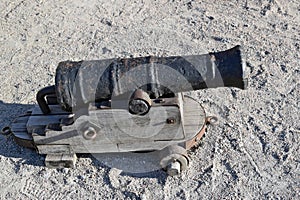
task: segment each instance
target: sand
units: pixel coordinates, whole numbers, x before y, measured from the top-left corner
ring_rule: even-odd
[[[300,128],[299,105],[300,19],[300,2],[296,0],[273,0],[183,1],[94,1],[81,0],[65,1],[21,0],[15,1],[1,0],[0,5],[0,45],[1,49],[0,56],[0,127],[7,126],[16,117],[36,104],[35,97],[38,90],[54,83],[55,70],[58,63],[65,60],[85,60],[121,57],[156,55],[161,56],[197,54],[228,49],[236,45],[243,45],[247,63],[249,82],[249,88],[245,90],[222,88],[197,91],[188,93],[202,103],[209,115],[216,115],[220,122],[215,126],[210,126],[198,149],[190,153],[192,160],[188,169],[179,176],[171,177],[161,170],[139,174],[127,174],[116,168],[106,166],[102,160],[89,155],[80,156],[75,169],[48,169],[43,166],[44,157],[31,150],[20,147],[9,137],[0,136],[0,199],[188,199],[300,199],[299,138]]]

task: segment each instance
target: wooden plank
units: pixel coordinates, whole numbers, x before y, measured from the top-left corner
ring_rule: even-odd
[[[70,154],[75,152],[70,145],[37,145],[38,150],[39,154]]]
[[[37,144],[81,144],[89,142],[92,143],[96,141],[94,140],[87,140],[80,134],[75,130],[71,130],[73,131],[66,131],[68,132],[60,131],[47,131],[45,136],[37,134],[33,134],[34,142]],[[97,137],[98,137],[102,138],[98,140],[101,142],[98,144],[102,144],[111,143],[108,139],[98,134]]]
[[[77,158],[76,154],[63,154],[62,157],[62,162],[66,163],[65,164],[65,168],[66,167],[74,168],[77,160]]]
[[[26,132],[22,131],[24,132],[13,132],[14,136],[21,139],[28,140],[33,140],[32,136]]]
[[[27,132],[26,123],[12,123],[11,127],[11,131],[14,132]]]
[[[49,154],[66,153],[70,151],[69,148],[71,148],[73,152],[80,153],[98,153],[115,152],[119,152],[119,150],[116,144],[103,144],[99,145],[99,144],[90,143],[88,144],[70,144],[68,148],[63,145],[57,145],[59,144],[52,145],[54,144],[46,145],[37,145],[37,148],[40,154]]]
[[[27,125],[27,131],[30,133],[32,133],[33,129],[38,128],[42,128],[47,125],[49,124],[60,123],[60,119],[65,118],[66,118],[70,117],[69,113],[68,115],[53,115],[35,116],[31,116],[28,121],[26,127]]]
[[[91,141],[83,139],[81,136],[75,137],[74,138],[62,139],[54,141],[49,140],[49,138],[45,138],[45,136],[34,136],[34,140],[40,153],[45,154],[62,151],[63,152],[67,150],[68,149],[59,149],[62,148],[64,144],[68,144],[73,151],[77,153],[96,153],[113,152],[117,152],[119,151],[117,145],[117,144],[111,142],[104,139],[105,140],[97,141]]]
[[[47,154],[46,156],[45,163],[46,167],[53,168],[74,168],[77,159],[76,154],[72,153],[73,154]]]
[[[41,154],[56,153],[61,152],[68,151],[68,149],[61,149],[66,142],[68,142],[70,147],[74,152],[79,153],[95,153],[118,152],[136,151],[151,150],[159,150],[169,145],[179,143],[175,140],[169,141],[133,141],[129,143],[117,144],[111,142],[106,140],[96,141],[87,141],[80,137],[76,137],[71,140],[67,140],[65,139],[59,140],[54,143],[44,144],[39,143],[41,142],[35,142],[39,151]],[[38,136],[36,137],[42,138],[46,136]]]
[[[173,139],[178,140],[184,138],[184,136],[181,122],[181,118],[179,110],[177,106],[167,106],[163,107],[151,107],[150,112],[143,116],[134,115],[130,114],[127,110],[117,109],[94,111],[89,115],[93,116],[97,116],[89,119],[93,123],[98,125],[108,138],[113,141],[118,142],[136,141],[142,138],[146,138],[150,141],[159,140],[166,140]],[[167,124],[166,122],[169,117],[175,119],[175,123],[171,124]],[[179,132],[180,134],[174,135],[174,132]]]
[[[62,155],[62,153],[60,154],[47,154],[45,161],[48,162],[50,161],[57,162],[61,161],[63,153]]]
[[[62,132],[64,131],[50,131],[45,133],[47,134],[44,136],[37,134],[33,134],[33,138],[35,143],[38,144],[71,144],[78,140],[82,140],[82,138],[81,136],[79,137],[76,131]]]
[[[184,118],[183,122],[184,132],[185,132],[186,140],[189,140],[193,138],[202,128],[205,122],[205,114],[204,110],[200,104],[195,100],[189,97],[185,97],[184,99],[183,108],[183,118]]]
[[[69,118],[73,116],[73,114],[62,110],[60,106],[58,105],[49,105],[51,112],[49,115],[44,115],[40,109],[38,105],[37,105],[32,109],[32,113],[27,123],[27,131],[30,133],[32,133],[33,129],[38,128],[42,128],[47,125],[53,123],[60,123],[60,120],[63,118]]]
[[[160,150],[174,143],[178,143],[175,141],[154,141],[152,142],[149,141],[145,142],[136,142],[126,143],[118,144],[119,152],[137,151],[143,151],[156,150]]]
[[[67,111],[62,110],[60,105],[49,105],[49,107],[51,111],[52,112],[48,115],[55,115],[66,114],[70,114],[70,112],[65,112]],[[44,115],[38,105],[36,105],[32,110],[32,114],[31,114],[32,116],[37,115]]]
[[[108,143],[101,143],[103,144],[87,142],[86,144],[82,144],[71,146],[73,147],[75,152],[78,153],[104,153],[115,152],[119,152],[117,145],[118,144]]]
[[[21,117],[17,117],[13,122],[14,123],[25,123],[26,124],[30,116],[19,116]]]
[[[40,153],[47,154],[69,151],[70,147],[75,153],[95,153],[137,151],[153,149],[157,150],[174,143],[179,143],[192,138],[200,131],[205,121],[205,114],[200,104],[192,99],[184,98],[181,114],[177,106],[152,107],[147,115],[141,116],[131,115],[126,109],[106,109],[91,111],[89,116],[81,116],[71,125],[62,128],[63,131],[47,131],[45,137],[34,133],[33,137]],[[28,125],[36,127],[50,123],[59,123],[59,116],[40,116],[40,120],[35,115]],[[94,126],[97,131],[96,139],[91,140],[87,140],[83,138],[82,133],[87,122],[87,127]],[[175,119],[174,125],[166,123],[166,119],[171,117]],[[68,148],[64,147],[66,144]],[[183,124],[181,122],[183,118]]]

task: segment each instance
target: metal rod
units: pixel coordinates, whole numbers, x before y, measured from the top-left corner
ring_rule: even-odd
[[[36,96],[36,99],[41,110],[44,114],[49,114],[51,111],[46,101],[45,97],[48,95],[52,95],[56,93],[55,90],[55,86],[49,86],[44,88],[40,90],[39,90]]]

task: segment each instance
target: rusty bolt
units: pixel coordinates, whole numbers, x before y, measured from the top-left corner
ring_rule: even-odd
[[[176,121],[176,119],[172,117],[170,119],[169,117],[166,121],[167,124],[174,124]]]

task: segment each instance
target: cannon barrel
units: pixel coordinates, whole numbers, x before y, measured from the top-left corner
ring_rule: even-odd
[[[64,110],[71,110],[78,105],[100,100],[107,99],[138,89],[142,89],[149,94],[151,98],[154,98],[171,95],[175,93],[208,88],[225,87],[234,87],[242,89],[246,89],[247,81],[244,72],[244,64],[242,56],[242,50],[240,45],[228,50],[201,55],[162,57],[155,57],[151,56],[135,58],[113,59],[74,62],[70,61],[61,62],[57,67],[55,81],[55,88],[58,102]]]

